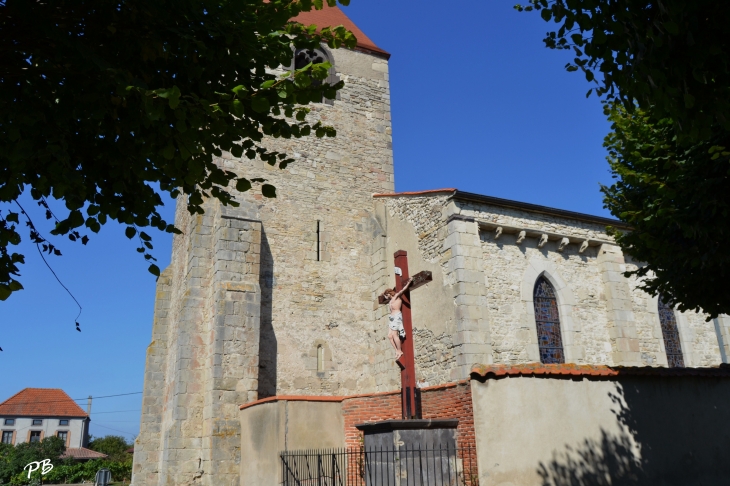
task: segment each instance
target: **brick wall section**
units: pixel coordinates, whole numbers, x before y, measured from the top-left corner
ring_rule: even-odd
[[[460,420],[457,431],[457,447],[470,447],[475,448],[475,442],[472,401],[470,382],[466,380],[451,384],[422,388],[422,411],[424,419],[435,419],[456,418]],[[344,419],[346,447],[359,447],[362,443],[362,434],[355,426],[356,424],[401,418],[401,410],[400,391],[373,394],[365,396],[361,395],[343,399],[342,406]]]

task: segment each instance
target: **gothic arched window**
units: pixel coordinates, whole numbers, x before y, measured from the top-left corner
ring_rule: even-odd
[[[534,288],[534,292],[533,296],[540,358],[541,362],[546,364],[565,363],[561,333],[558,307],[555,292],[553,287],[545,277],[541,276],[537,280]]]
[[[317,64],[328,62],[334,66],[334,63],[330,56],[327,55],[323,50],[317,49],[298,49],[295,51],[294,62],[294,69],[300,69],[306,66],[310,63]],[[336,84],[339,80],[334,73],[334,69],[330,69],[330,75],[324,81],[330,84]],[[312,86],[319,86],[322,84],[322,80],[312,79]],[[332,105],[334,101],[323,97],[321,102]]]
[[[661,328],[669,367],[685,367],[684,362],[679,333],[675,314],[671,305],[664,302],[661,296],[659,296],[658,303],[658,310]]]

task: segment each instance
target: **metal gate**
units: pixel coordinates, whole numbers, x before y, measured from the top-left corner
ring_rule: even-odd
[[[427,449],[402,447],[398,449],[362,448],[292,451],[281,452],[281,485],[286,486],[478,486],[475,451],[472,447],[456,448],[437,448]]]

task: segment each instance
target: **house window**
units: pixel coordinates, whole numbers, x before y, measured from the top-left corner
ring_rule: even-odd
[[[5,419],[4,421],[4,425],[11,425],[9,426],[15,425],[15,419]]]
[[[553,287],[547,279],[541,276],[536,282],[534,289],[534,307],[540,357],[541,362],[546,364],[565,363],[561,334],[559,314],[555,292]]]
[[[7,444],[13,444],[13,431],[3,431],[2,434],[2,443]]]
[[[69,420],[67,419],[62,419],[60,420],[59,421],[59,426],[68,426],[69,424]]]
[[[678,328],[674,311],[671,305],[663,301],[659,295],[658,306],[659,317],[667,358],[669,368],[681,368],[685,367]]]
[[[33,419],[32,421],[32,425],[36,426],[37,425],[42,425],[42,419]]]
[[[64,443],[66,443],[68,435],[68,431],[58,431],[57,433],[57,437],[64,441]]]
[[[41,438],[41,431],[31,431],[30,433],[29,442],[40,442]]]

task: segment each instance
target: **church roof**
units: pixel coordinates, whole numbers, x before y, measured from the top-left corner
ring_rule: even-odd
[[[328,27],[334,27],[342,25],[354,34],[357,39],[357,48],[366,51],[382,55],[389,59],[390,55],[387,51],[380,48],[350,19],[346,15],[339,7],[328,7],[326,4],[322,10],[315,10],[300,13],[294,20],[305,25],[316,24],[319,28]]]
[[[418,196],[430,196],[438,194],[450,194],[454,199],[473,202],[543,214],[571,219],[595,224],[608,225],[624,229],[632,229],[629,225],[619,220],[554,208],[528,203],[461,191],[455,188],[444,188],[440,189],[394,193],[387,193],[373,194],[374,198],[389,197]]]
[[[89,415],[81,408],[61,389],[41,388],[25,388],[0,404],[0,416],[51,417],[86,417]]]

